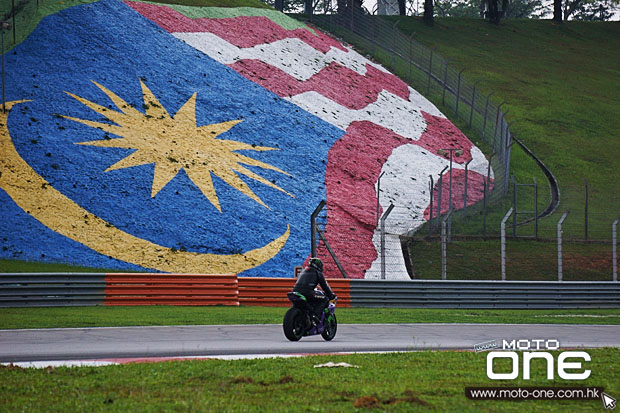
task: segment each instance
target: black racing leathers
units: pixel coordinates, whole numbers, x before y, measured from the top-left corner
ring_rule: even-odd
[[[327,282],[322,272],[313,267],[306,267],[301,273],[293,289],[294,292],[298,292],[304,295],[308,300],[308,302],[318,314],[326,308],[330,298],[331,299],[335,296]],[[327,297],[322,297],[314,295],[314,290],[319,284]]]

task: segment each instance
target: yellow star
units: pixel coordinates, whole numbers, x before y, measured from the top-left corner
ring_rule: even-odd
[[[195,113],[196,93],[193,94],[174,116],[170,115],[144,83],[140,80],[143,96],[145,113],[138,111],[118,96],[100,84],[92,82],[107,95],[120,111],[112,110],[67,92],[71,96],[86,106],[109,119],[114,124],[91,121],[65,116],[63,117],[104,131],[122,137],[77,143],[83,145],[118,148],[137,149],[133,153],[107,168],[105,172],[146,164],[155,164],[151,196],[153,197],[183,169],[192,181],[218,210],[222,211],[215,189],[211,174],[215,175],[231,186],[265,207],[269,208],[238,175],[241,174],[293,197],[292,195],[268,180],[242,166],[247,165],[271,170],[291,176],[286,172],[273,166],[235,152],[240,150],[263,151],[277,150],[277,148],[257,146],[231,140],[217,139],[217,136],[229,130],[243,120],[235,120],[197,127]]]

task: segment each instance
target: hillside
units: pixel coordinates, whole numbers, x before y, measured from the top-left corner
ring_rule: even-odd
[[[390,258],[396,263],[390,277],[408,278],[397,235],[423,224],[430,197],[426,177],[429,172],[439,173],[449,162],[436,153],[439,148],[459,148],[465,154],[454,163],[457,171],[470,159],[470,205],[481,199],[480,184],[487,168],[483,154],[424,97],[392,74],[331,37],[272,10],[252,8],[206,8],[103,0],[62,10],[41,20],[36,29],[7,55],[8,115],[2,143],[3,224],[3,258],[75,264],[116,269],[174,272],[237,273],[247,276],[292,276],[292,265],[301,265],[309,254],[308,218],[321,199],[328,200],[326,235],[351,278],[378,277],[378,243],[376,215],[393,203],[400,209],[388,223]],[[321,244],[329,276],[340,275]],[[381,198],[377,200],[376,184],[383,174]],[[462,174],[455,173],[455,188],[462,187]]]
[[[416,18],[401,19],[398,28],[406,34],[415,33],[415,38],[451,60],[451,65],[465,70],[463,75],[472,82],[481,81],[479,87],[484,94],[494,92],[493,100],[506,102],[503,108],[517,136],[542,159],[558,179],[562,192],[561,204],[556,214],[547,220],[548,236],[552,236],[560,213],[570,209],[574,214],[583,213],[583,178],[589,183],[590,210],[594,224],[598,224],[599,217],[605,221],[594,230],[610,232],[610,217],[620,214],[620,190],[617,179],[620,117],[620,22],[567,22],[557,25],[549,21],[535,20],[503,20],[498,27],[476,19],[437,19],[435,27],[429,28]],[[514,150],[511,171],[521,183],[529,183],[534,175],[544,182],[524,153]],[[583,233],[582,222],[571,227],[571,231]],[[500,220],[505,208],[496,219]]]

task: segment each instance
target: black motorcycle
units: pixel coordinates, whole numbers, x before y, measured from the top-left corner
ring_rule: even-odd
[[[337,329],[337,322],[335,312],[337,297],[330,301],[328,305],[317,320],[312,318],[313,309],[307,301],[305,296],[297,292],[290,292],[286,295],[292,303],[292,307],[286,312],[283,322],[283,328],[286,338],[292,341],[298,341],[304,336],[308,336],[321,334],[324,340],[329,341],[335,337]],[[319,290],[315,290],[315,294],[325,296],[323,292]]]

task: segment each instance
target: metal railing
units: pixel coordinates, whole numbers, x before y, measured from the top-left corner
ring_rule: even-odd
[[[274,306],[286,307],[291,304],[285,295],[295,284],[295,279],[271,278],[245,278],[232,275],[131,274],[39,273],[0,274],[0,307],[123,305],[227,305]],[[620,308],[620,283],[610,282],[433,281],[423,280],[407,281],[330,279],[329,283],[339,299],[339,305],[346,307],[454,308]]]
[[[475,281],[429,281],[425,280],[405,281],[385,281],[351,280],[350,289],[351,307],[389,307],[412,308],[529,308],[533,309],[556,308],[620,308],[620,284],[611,282],[577,282]]]

